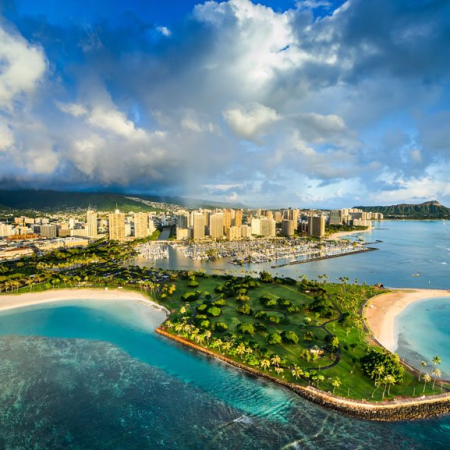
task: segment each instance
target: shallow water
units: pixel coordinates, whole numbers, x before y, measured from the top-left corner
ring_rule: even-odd
[[[406,360],[416,367],[421,367],[421,360],[428,363],[428,372],[431,373],[433,366],[431,361],[434,356],[439,355],[442,361],[439,368],[446,379],[450,379],[450,298],[438,298],[425,300],[409,305],[396,319],[396,326],[399,337],[398,347],[397,352]]]
[[[0,449],[15,449],[213,449],[448,449],[450,434],[450,418],[399,424],[382,424],[359,421],[322,409],[302,399],[291,392],[192,351],[186,350],[152,332],[161,317],[147,306],[136,302],[99,301],[51,304],[14,310],[0,315]]]

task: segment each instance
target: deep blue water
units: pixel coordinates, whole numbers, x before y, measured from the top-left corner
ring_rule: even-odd
[[[450,421],[448,417],[412,423],[382,424],[354,420],[318,407],[282,388],[249,376],[231,367],[180,347],[155,334],[153,329],[161,319],[160,314],[139,303],[111,301],[58,303],[19,309],[0,314],[0,449],[9,449],[222,449],[447,449],[450,436]]]
[[[163,319],[162,314],[141,303],[113,301],[77,301],[22,308],[0,314],[0,449],[90,449],[187,449],[287,449],[420,449],[450,449],[450,417],[407,423],[386,424],[366,422],[348,418],[313,405],[281,387],[256,379],[222,363],[183,348],[155,334],[154,329]],[[369,241],[381,238],[380,251],[289,267],[278,272],[293,276],[298,270],[312,278],[326,272],[331,279],[346,276],[371,283],[381,282],[388,286],[449,288],[450,244],[448,227],[441,222],[385,222],[381,228],[362,235]],[[422,358],[422,354],[439,354],[443,358],[442,369],[446,369],[450,361],[447,344],[449,338],[450,308],[437,300],[413,305],[417,310],[405,310],[405,322],[398,321],[401,333],[400,345],[414,358]]]

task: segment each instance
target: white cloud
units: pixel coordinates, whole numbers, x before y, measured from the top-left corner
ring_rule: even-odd
[[[46,70],[47,64],[45,56],[40,47],[31,45],[19,35],[9,33],[0,23],[0,59],[1,63],[0,78],[0,108],[10,109],[12,105],[11,103],[15,98],[21,94],[32,94]]]
[[[268,125],[269,126],[281,119],[275,110],[258,103],[252,103],[243,107],[239,107],[227,110],[223,112],[223,116],[233,132],[239,136],[249,140],[259,141],[260,138],[266,134]]]
[[[75,103],[69,103],[55,102],[57,106],[61,111],[71,115],[71,116],[76,117],[80,117],[86,115],[88,112],[87,108],[84,105]]]

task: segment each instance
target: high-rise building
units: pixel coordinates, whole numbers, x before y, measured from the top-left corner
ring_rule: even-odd
[[[149,232],[148,227],[148,214],[143,212],[139,212],[141,213],[135,213],[134,216],[134,235],[136,239],[139,239],[147,237]]]
[[[268,217],[262,217],[260,220],[260,235],[270,237],[276,236],[276,224],[275,220],[267,218]]]
[[[193,226],[193,231],[192,236],[194,240],[204,239],[205,235],[205,221],[204,214],[200,212],[195,212],[192,214]]]
[[[126,236],[125,227],[125,214],[116,209],[114,213],[108,215],[109,223],[109,239],[111,240],[124,241]]]
[[[215,213],[210,216],[210,218],[209,233],[212,238],[219,239],[223,238],[224,232],[224,224],[223,226],[224,220],[223,221],[224,216],[223,213]]]
[[[342,225],[342,210],[332,210],[331,212],[330,210],[329,220],[329,224],[332,225]]]
[[[241,227],[234,226],[226,228],[226,235],[228,240],[231,241],[236,240],[241,238]]]
[[[294,234],[294,221],[292,220],[288,220],[284,219],[282,223],[282,232],[283,236],[288,237],[292,237]]]
[[[188,211],[182,210],[180,210],[176,212],[177,227],[182,228],[189,228],[190,224],[190,216]]]
[[[234,224],[235,226],[239,227],[242,225],[243,221],[243,211],[240,209],[235,211]]]
[[[251,225],[251,231],[252,235],[257,235],[257,236],[261,235],[261,219],[257,218],[252,218]]]
[[[324,236],[325,234],[325,224],[326,220],[325,216],[311,216],[313,217],[309,217],[308,221],[309,235],[314,237],[318,237],[319,238]]]
[[[250,226],[246,225],[241,225],[240,228],[241,237],[244,238],[250,238],[252,234],[252,229]]]
[[[224,209],[223,212],[223,222],[224,230],[225,230],[230,227],[231,227],[232,223],[232,210],[230,209]]]
[[[89,210],[87,212],[87,229],[88,237],[92,238],[96,238],[98,233],[98,227],[97,214],[95,211]]]
[[[277,223],[281,223],[283,219],[283,216],[281,212],[280,211],[276,211],[274,216],[275,220]]]
[[[56,225],[41,225],[40,228],[40,235],[43,237],[50,239],[56,238],[57,234],[57,230]]]

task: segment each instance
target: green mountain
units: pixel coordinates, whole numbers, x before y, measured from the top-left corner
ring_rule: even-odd
[[[383,213],[385,218],[408,219],[450,219],[450,209],[442,205],[434,199],[433,201],[429,201],[419,204],[401,204],[389,206],[358,206],[354,207],[367,212],[374,212]]]
[[[143,211],[153,211],[155,209],[142,203],[130,199],[123,195],[118,194],[102,193],[64,192],[46,190],[20,190],[14,191],[0,190],[0,205],[14,210],[40,211],[60,211],[78,209],[86,209],[90,206],[94,209],[102,211],[113,211],[117,207],[124,212],[134,211],[138,212]]]
[[[87,209],[89,206],[94,209],[101,211],[113,211],[117,206],[122,212],[136,211],[134,212],[159,210],[159,205],[151,205],[145,204],[145,202],[164,203],[182,206],[192,208],[235,207],[233,208],[244,207],[240,204],[232,204],[184,198],[185,197],[173,197],[149,195],[78,192],[67,192],[48,190],[0,190],[0,210],[9,210],[7,209],[30,211],[61,211],[77,209]]]

